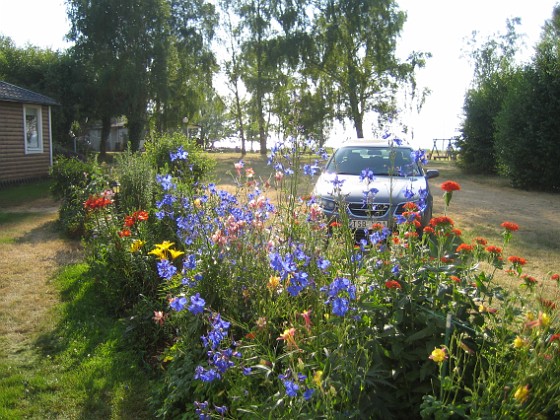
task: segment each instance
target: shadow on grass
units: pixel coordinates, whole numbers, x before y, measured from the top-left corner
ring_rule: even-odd
[[[125,347],[123,340],[125,325],[109,313],[103,298],[89,272],[87,264],[78,264],[64,268],[56,281],[61,297],[57,324],[53,329],[36,340],[36,344],[45,359],[59,366],[58,379],[60,386],[57,390],[57,399],[66,401],[64,409],[74,413],[73,417],[82,419],[103,418],[137,419],[150,418],[147,402],[149,395],[149,373],[140,368],[133,350]],[[45,404],[50,397],[38,395],[38,401],[45,400]],[[55,409],[48,414],[56,416],[61,414]]]

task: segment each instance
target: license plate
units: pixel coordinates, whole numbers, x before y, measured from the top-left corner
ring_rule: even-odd
[[[375,224],[379,224],[383,226],[387,226],[387,222],[385,221],[363,220],[350,220],[350,227],[353,229],[369,229]]]

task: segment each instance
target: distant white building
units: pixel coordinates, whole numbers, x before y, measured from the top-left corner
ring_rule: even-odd
[[[122,151],[126,149],[128,140],[128,130],[125,125],[125,121],[118,119],[112,119],[111,128],[109,136],[107,140],[106,151]],[[96,122],[90,127],[88,134],[88,139],[89,145],[93,150],[98,151],[100,150],[101,135],[102,127],[101,122]]]

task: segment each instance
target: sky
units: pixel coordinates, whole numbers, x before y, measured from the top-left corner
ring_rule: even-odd
[[[473,72],[472,67],[465,55],[466,42],[476,30],[481,41],[492,35],[505,32],[507,19],[521,17],[521,24],[517,29],[518,34],[523,34],[525,46],[519,61],[530,61],[535,45],[539,40],[544,23],[551,17],[553,8],[558,0],[397,0],[400,9],[407,12],[407,20],[398,43],[397,54],[404,60],[411,51],[431,52],[432,56],[423,70],[419,71],[417,78],[420,88],[428,87],[431,91],[420,113],[402,114],[401,119],[409,128],[408,141],[419,147],[432,147],[434,139],[446,139],[456,136],[462,120],[462,109],[465,93],[471,83]],[[70,45],[63,39],[69,28],[64,0],[0,0],[0,34],[10,37],[19,48],[29,44],[43,48],[63,49]],[[356,137],[353,127],[349,124],[344,127],[339,126],[333,134],[339,140]],[[367,122],[364,127],[366,137],[373,132],[373,122]]]

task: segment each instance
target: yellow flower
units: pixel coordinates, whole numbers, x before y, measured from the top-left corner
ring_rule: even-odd
[[[435,348],[429,357],[431,359],[435,362],[437,363],[441,363],[448,358],[447,353],[445,348]]]
[[[318,388],[320,388],[322,383],[323,371],[321,370],[317,370],[319,371],[314,372],[313,377],[313,381]]]
[[[518,336],[514,339],[513,344],[514,348],[519,349],[525,347],[527,343],[526,340],[519,336]]]
[[[144,241],[137,239],[131,244],[130,248],[130,252],[134,253],[135,252],[136,252],[145,245],[145,241]]]
[[[202,203],[200,199],[198,198],[194,200],[194,205],[196,208],[200,208],[202,207]]]
[[[154,255],[159,258],[161,259],[165,259],[166,258],[166,254],[164,250],[158,248],[154,248],[156,249],[151,250],[148,254]]]
[[[280,277],[272,275],[271,275],[268,282],[267,287],[272,291],[276,290],[279,287],[280,283]]]
[[[155,247],[161,250],[167,250],[173,246],[174,244],[174,242],[171,242],[166,240],[161,243],[162,244],[158,244],[154,245],[157,246]]]
[[[298,348],[297,344],[295,340],[295,332],[296,332],[295,328],[289,328],[291,329],[286,329],[283,334],[282,334],[276,339],[279,340],[284,340],[289,348]]]
[[[171,249],[167,250],[169,251],[171,258],[172,259],[174,259],[184,254],[184,252],[176,250]]]
[[[541,313],[539,319],[540,317],[540,325],[544,327],[548,327],[549,326],[551,321],[550,316],[546,313]]]
[[[528,385],[524,385],[526,386],[519,386],[515,392],[514,397],[518,402],[522,404],[522,403],[526,402],[529,396],[529,389]]]

